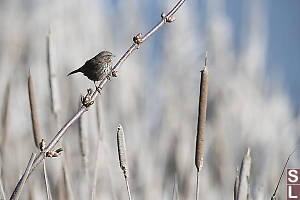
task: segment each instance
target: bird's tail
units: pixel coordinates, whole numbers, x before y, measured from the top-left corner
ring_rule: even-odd
[[[78,69],[73,71],[68,74],[67,76],[71,75],[75,73],[81,72],[80,68]]]

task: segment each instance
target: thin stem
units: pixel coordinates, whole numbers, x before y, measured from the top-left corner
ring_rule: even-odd
[[[288,157],[285,164],[279,179],[277,185],[273,194],[271,198],[272,199],[270,200],[275,199],[277,191],[283,175],[287,165],[289,161],[291,156],[297,151],[296,147],[293,151]]]
[[[93,179],[92,194],[92,200],[94,200],[96,195],[97,180],[98,174],[99,162],[99,158],[101,147],[101,142],[99,138],[97,144],[97,149],[95,162],[95,166]]]
[[[199,178],[200,180],[200,171],[197,171],[197,182],[196,189],[197,187],[196,192],[196,200],[198,200],[200,191],[199,180],[200,182]]]
[[[125,178],[126,185],[127,189],[128,195],[129,200],[131,200],[132,199],[129,185],[128,178]]]

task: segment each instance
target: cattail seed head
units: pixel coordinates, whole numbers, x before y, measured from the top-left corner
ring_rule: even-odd
[[[125,138],[123,129],[121,125],[119,125],[117,131],[117,139],[118,153],[119,157],[120,167],[122,170],[124,174],[125,178],[129,177],[128,166],[127,162],[126,147]]]

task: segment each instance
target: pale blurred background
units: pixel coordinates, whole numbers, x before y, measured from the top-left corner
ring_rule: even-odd
[[[209,89],[204,168],[201,172],[200,187],[200,199],[232,199],[235,174],[247,149],[251,148],[252,161],[251,178],[251,195],[253,199],[270,199],[286,159],[299,142],[300,121],[299,116],[300,88],[299,69],[300,53],[300,1],[260,0],[245,1],[229,0],[187,0],[175,15],[176,21],[163,27],[143,44],[120,68],[118,78],[109,83],[98,100],[101,112],[101,145],[100,149],[96,199],[127,199],[125,183],[119,166],[116,143],[116,132],[118,124],[122,124],[125,131],[130,175],[129,183],[131,187],[133,199],[194,199],[196,188],[196,169],[194,165],[195,140],[197,123],[200,71],[203,67],[205,51],[208,50]],[[113,52],[118,60],[132,43],[132,37],[140,32],[145,33],[159,21],[161,12],[167,12],[176,4],[176,0],[129,0],[117,1],[99,0],[71,1],[1,0],[0,5],[0,86],[2,114],[6,88],[9,82],[11,86],[8,111],[7,139],[2,149],[2,178],[5,194],[9,197],[27,163],[31,153],[37,151],[33,141],[27,85],[29,67],[33,78],[40,126],[44,138],[49,141],[63,124],[74,115],[78,108],[81,94],[85,94],[87,88],[94,88],[93,83],[82,75],[66,76],[68,72],[82,65],[88,59],[105,49]],[[85,179],[79,144],[78,121],[69,129],[63,141],[73,196],[68,199],[91,199],[90,185],[94,176],[98,133],[96,115],[97,109],[95,105],[83,117],[89,140],[88,162],[89,166],[88,185]],[[46,55],[46,38],[51,28],[52,48],[51,60],[57,76],[59,115],[58,128],[52,112]],[[62,199],[64,179],[61,164],[64,156],[54,159],[47,159],[47,167],[53,199]],[[25,186],[21,199],[47,199],[40,166],[32,175]],[[300,155],[297,151],[290,161],[288,167],[300,168]],[[285,198],[285,178],[277,191],[281,200]]]

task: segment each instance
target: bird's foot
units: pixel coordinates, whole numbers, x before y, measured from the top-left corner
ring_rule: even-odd
[[[86,107],[87,108],[95,102],[91,100],[91,98],[93,91],[90,87],[88,90],[87,88],[87,94],[85,96],[81,96],[81,101],[82,105]]]
[[[94,83],[96,89],[99,93],[101,96],[101,90],[102,90],[98,85],[97,87],[95,80]]]
[[[101,96],[101,88],[98,86],[96,86],[96,89],[99,93]]]

